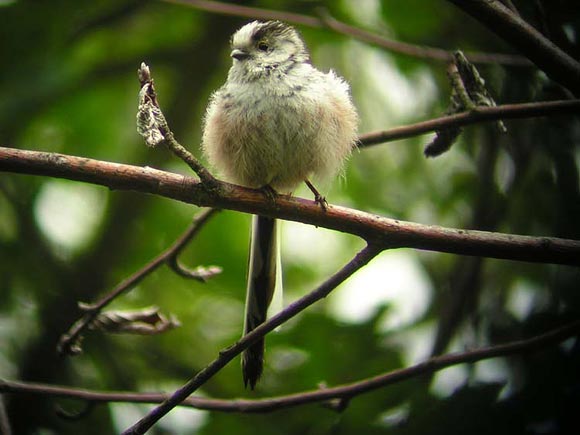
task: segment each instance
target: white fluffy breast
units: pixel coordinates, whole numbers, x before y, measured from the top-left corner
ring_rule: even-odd
[[[213,95],[206,114],[203,141],[203,148],[211,164],[229,181],[250,187],[260,187],[268,185],[282,192],[290,192],[306,178],[330,178],[339,171],[355,143],[358,118],[350,98],[347,84],[332,72],[324,74],[305,63],[294,66],[290,74],[279,75],[274,72],[258,81],[241,83],[229,81]]]

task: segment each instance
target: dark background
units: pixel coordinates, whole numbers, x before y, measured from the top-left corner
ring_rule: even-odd
[[[112,306],[113,310],[156,306],[179,317],[181,328],[154,337],[88,334],[82,356],[61,359],[54,350],[59,336],[80,316],[77,301],[93,301],[169,245],[186,227],[197,209],[170,200],[50,178],[0,174],[0,374],[2,378],[103,390],[173,391],[241,335],[249,216],[225,210],[214,219],[181,257],[186,265],[219,264],[225,271],[207,284],[184,280],[163,267]],[[189,170],[166,150],[145,148],[135,129],[138,86],[136,71],[142,60],[151,66],[163,110],[179,140],[198,156],[201,121],[210,93],[223,83],[230,64],[228,37],[249,19],[216,15],[162,1],[59,1],[11,1],[0,3],[0,146],[64,153],[185,173]],[[382,254],[355,289],[341,288],[269,337],[265,377],[256,392],[244,391],[237,359],[202,387],[201,394],[212,398],[268,397],[355,381],[414,363],[434,353],[463,350],[533,336],[579,315],[579,274],[577,268],[408,251]],[[421,223],[531,235],[576,238],[580,237],[579,162],[579,124],[576,116],[507,121],[508,133],[501,136],[492,124],[467,127],[458,144],[442,157],[426,160],[422,152],[428,136],[380,145],[353,153],[343,179],[328,190],[328,201],[387,216]],[[538,352],[453,368],[433,377],[421,377],[354,398],[341,414],[316,404],[261,415],[175,410],[150,433],[248,434],[449,433],[574,433],[580,408],[579,351],[577,339]],[[324,70],[332,68],[349,81],[362,119],[361,133],[440,116],[446,109],[450,92],[444,62],[408,57],[361,43],[332,31],[298,26],[311,50],[314,64]],[[410,43],[456,50],[511,53],[511,47],[446,1],[262,1],[246,4],[312,15],[323,5],[335,18]],[[54,414],[55,405],[72,412],[84,409],[84,403],[15,393],[4,397],[14,434],[116,434],[144,415],[149,406],[100,404],[79,421],[65,421]],[[307,292],[346,262],[363,244],[357,238],[295,224],[285,226],[283,255],[286,303]],[[484,65],[479,68],[498,104],[566,98],[567,93],[535,69]],[[526,19],[578,59],[579,20],[576,1],[524,1],[513,1]],[[413,266],[398,272],[376,266],[394,261]],[[367,311],[340,315],[343,307],[364,305]]]

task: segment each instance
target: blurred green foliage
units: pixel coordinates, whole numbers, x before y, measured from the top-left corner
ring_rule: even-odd
[[[70,360],[56,356],[56,341],[80,315],[76,301],[93,301],[158,254],[186,228],[197,209],[165,199],[38,177],[0,174],[0,377],[105,390],[171,391],[212,360],[219,350],[234,342],[241,333],[249,216],[227,211],[220,213],[182,254],[182,261],[190,266],[219,264],[225,271],[206,284],[187,281],[162,267],[111,308],[126,309],[155,305],[181,319],[182,327],[155,337],[87,335],[83,354]],[[200,125],[209,94],[223,82],[230,62],[227,43],[232,32],[248,19],[214,15],[170,3],[136,0],[87,2],[59,1],[0,1],[0,145],[70,154],[186,173],[188,169],[163,149],[147,149],[136,133],[137,69],[142,60],[150,64],[163,109],[179,141],[199,156]],[[338,317],[327,300],[320,302],[267,338],[266,373],[256,392],[244,391],[238,363],[230,364],[202,388],[202,395],[215,398],[266,397],[355,381],[410,364],[414,345],[422,356],[529,337],[579,315],[579,270],[563,266],[537,265],[424,252],[415,257],[428,277],[432,295],[429,309],[391,331],[380,326],[394,308],[387,303],[375,306],[373,314],[352,323]],[[525,234],[580,238],[580,201],[578,172],[580,132],[577,116],[508,121],[508,134],[500,136],[491,124],[467,128],[459,143],[439,159],[425,160],[422,151],[426,136],[377,146],[353,153],[343,180],[328,193],[329,201],[388,216],[424,223]],[[572,433],[580,400],[579,345],[574,340],[539,352],[504,359],[504,370],[482,378],[477,364],[467,368],[457,388],[435,389],[445,376],[415,379],[354,398],[341,414],[317,404],[254,415],[175,411],[150,433],[248,434],[451,433]],[[334,68],[350,82],[362,121],[361,133],[438,116],[446,108],[449,94],[444,63],[406,57],[364,45],[328,30],[301,28],[315,63],[323,69]],[[249,4],[314,15],[321,4],[336,18],[411,43],[470,51],[509,52],[510,46],[444,1],[256,1]],[[119,432],[144,414],[147,406],[98,405],[80,421],[65,421],[54,414],[56,404],[72,412],[85,404],[45,397],[13,394],[5,398],[15,434],[106,434]],[[362,245],[354,237],[328,232],[298,247],[300,254],[283,258],[288,301],[305,294],[348,260]],[[564,97],[564,92],[536,71],[491,65],[479,68],[499,104]],[[533,2],[513,0],[525,17],[572,53],[578,53],[577,39],[564,38],[580,31],[573,0]],[[377,275],[376,287],[389,289],[391,277]],[[543,16],[531,4],[543,3]],[[361,286],[356,297],[365,298],[366,289]]]

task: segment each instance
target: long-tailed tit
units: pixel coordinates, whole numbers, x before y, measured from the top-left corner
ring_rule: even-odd
[[[358,118],[350,97],[348,84],[333,72],[323,73],[312,66],[305,44],[295,29],[279,21],[258,22],[254,21],[240,28],[231,39],[233,64],[229,71],[226,83],[212,95],[206,114],[203,138],[203,149],[210,162],[228,181],[249,187],[272,189],[281,193],[290,193],[302,182],[312,177],[328,179],[338,173],[355,144]],[[244,333],[248,333],[265,321],[276,283],[277,255],[276,219],[254,215],[252,227],[247,289]],[[253,389],[263,370],[264,340],[260,339],[242,354],[242,367],[244,383]]]

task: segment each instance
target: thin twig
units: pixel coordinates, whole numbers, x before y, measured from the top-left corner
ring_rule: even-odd
[[[152,260],[139,270],[116,286],[113,290],[94,304],[83,304],[84,315],[78,320],[73,325],[66,333],[62,335],[57,346],[60,354],[75,354],[79,352],[78,343],[82,333],[95,319],[102,310],[115,299],[128,291],[159,267],[164,264],[172,264],[177,262],[176,257],[183,249],[195,236],[205,224],[217,211],[216,209],[206,209],[196,215],[187,230],[167,249]],[[197,274],[190,270],[188,275],[180,274],[204,282],[210,277],[222,271],[219,267],[213,266],[208,268],[197,269]]]
[[[194,392],[220,370],[235,357],[257,340],[296,315],[317,301],[325,297],[340,284],[365,265],[382,250],[372,245],[368,245],[353,258],[353,259],[316,289],[310,293],[296,301],[245,336],[232,346],[220,352],[218,357],[198,373],[182,387],[176,391],[165,401],[130,428],[123,432],[124,435],[135,434],[143,434],[160,419]]]
[[[279,20],[294,24],[302,25],[314,28],[329,28],[336,32],[385,49],[397,53],[422,59],[430,59],[447,62],[452,59],[453,52],[437,48],[410,44],[389,39],[381,35],[352,26],[337,20],[326,13],[321,13],[319,17],[269,9],[251,7],[209,0],[164,0],[170,3],[185,5],[201,10],[219,14],[266,20]],[[522,56],[498,53],[487,53],[474,52],[465,54],[471,62],[481,64],[500,64],[512,66],[531,66],[530,61]]]
[[[448,62],[453,59],[453,51],[433,47],[423,46],[388,39],[380,35],[344,23],[335,19],[328,14],[324,14],[321,18],[325,25],[336,32],[346,35],[372,45],[375,45],[393,52],[422,59],[431,59],[439,61]],[[508,66],[528,67],[531,66],[531,62],[523,56],[499,53],[465,52],[465,56],[473,63],[478,64],[500,64]]]
[[[563,100],[517,104],[509,104],[492,107],[478,107],[474,110],[436,118],[405,126],[396,127],[388,130],[368,133],[359,136],[359,147],[364,147],[411,137],[451,127],[458,127],[488,121],[494,121],[502,119],[514,119],[549,116],[576,113],[580,113],[580,99],[575,100]]]
[[[59,154],[0,147],[0,171],[59,177],[98,184],[115,189],[124,189],[156,194],[184,202],[204,206],[229,209],[305,223],[352,234],[387,248],[403,247],[465,255],[481,256],[522,261],[575,265],[580,265],[580,241],[550,237],[538,237],[441,227],[391,219],[352,209],[330,205],[324,212],[316,202],[279,194],[274,205],[259,191],[218,181],[219,188],[210,195],[204,185],[194,178],[162,171]]]
[[[488,359],[536,351],[578,335],[580,331],[580,322],[577,321],[530,338],[468,351],[434,357],[410,367],[399,369],[349,384],[296,393],[290,395],[251,400],[247,399],[236,399],[230,400],[189,397],[180,402],[180,406],[212,411],[246,413],[265,413],[302,405],[336,399],[349,399],[368,392],[420,376],[432,373],[454,365],[477,362]],[[0,393],[17,394],[21,393],[84,400],[91,402],[122,402],[158,404],[168,399],[169,395],[165,393],[136,393],[109,391],[97,391],[34,383],[12,381],[0,379]]]
[[[503,4],[496,0],[477,1],[469,0],[448,0],[473,17],[484,24],[492,31],[497,34],[527,57],[555,81],[572,91],[576,96],[580,96],[580,63],[564,51]]]
[[[209,186],[213,186],[215,179],[211,174],[187,149],[177,142],[162,112],[158,102],[153,80],[151,76],[149,67],[143,62],[138,71],[138,76],[141,87],[139,94],[140,98],[139,110],[137,118],[138,122],[138,131],[145,138],[148,145],[153,146],[160,142],[164,143],[168,149],[185,162],[199,177],[202,182]],[[152,138],[156,138],[153,140],[146,140]]]

